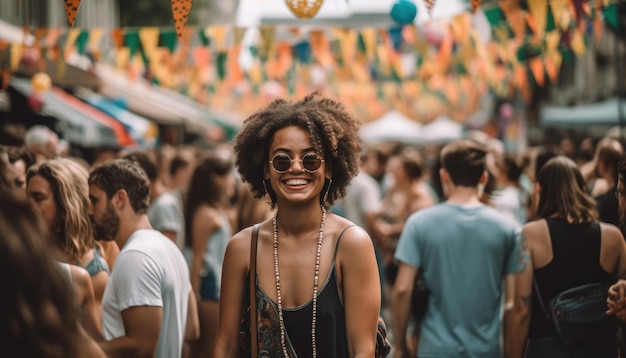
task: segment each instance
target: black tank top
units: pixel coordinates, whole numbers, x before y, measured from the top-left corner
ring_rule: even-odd
[[[316,337],[317,355],[321,357],[347,357],[348,353],[344,306],[340,296],[336,273],[335,257],[343,233],[351,226],[347,226],[340,234],[337,240],[331,268],[327,279],[321,288],[317,298],[316,329]],[[277,305],[263,290],[256,279],[256,287],[257,313],[260,317],[258,328],[259,357],[283,357],[280,339],[280,329]],[[312,357],[312,349],[311,329],[312,325],[312,299],[300,307],[294,308],[283,308],[283,317],[286,333],[286,343],[291,357]]]
[[[601,232],[599,223],[570,224],[564,219],[551,218],[547,220],[553,255],[552,260],[544,267],[534,270],[534,278],[537,282],[544,304],[548,302],[558,294],[567,289],[590,283],[610,283],[613,279],[613,275],[605,271],[600,264],[601,238]],[[551,323],[546,316],[539,301],[537,293],[533,292],[532,310],[529,334],[530,338],[557,336]]]

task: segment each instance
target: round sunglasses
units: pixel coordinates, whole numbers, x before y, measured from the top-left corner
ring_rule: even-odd
[[[314,172],[319,169],[324,161],[317,153],[307,153],[300,159],[292,159],[289,155],[285,154],[277,154],[269,161],[276,172],[282,174],[287,172],[291,166],[292,160],[300,160],[305,171],[310,173]]]

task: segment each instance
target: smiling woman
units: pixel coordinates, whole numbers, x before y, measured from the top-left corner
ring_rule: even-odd
[[[298,102],[278,100],[247,119],[235,142],[236,162],[242,179],[250,185],[256,198],[265,197],[277,212],[273,218],[259,224],[256,236],[251,227],[238,232],[228,244],[223,266],[218,336],[215,344],[214,357],[241,356],[242,350],[264,352],[270,356],[335,357],[374,356],[380,297],[378,274],[372,242],[366,232],[345,219],[326,212],[335,200],[344,196],[346,186],[358,170],[361,143],[357,135],[358,122],[338,102],[313,94]],[[256,271],[255,302],[257,316],[250,321],[263,323],[250,329],[258,338],[258,346],[252,347],[249,341],[240,348],[240,317],[250,304],[246,288],[250,270]],[[256,255],[256,267],[251,267],[247,258]]]

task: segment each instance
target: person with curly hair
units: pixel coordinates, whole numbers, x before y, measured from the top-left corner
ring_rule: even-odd
[[[218,336],[215,344],[214,357],[242,356],[250,344],[240,344],[240,319],[248,306],[248,285],[252,244],[256,239],[256,289],[255,302],[257,317],[253,320],[252,333],[258,337],[258,356],[311,357],[373,357],[375,352],[378,315],[380,307],[380,286],[373,244],[366,231],[347,220],[328,211],[332,204],[344,195],[349,182],[358,172],[361,143],[357,135],[358,122],[339,102],[313,94],[297,102],[278,99],[246,120],[235,141],[236,164],[243,180],[250,185],[255,197],[264,197],[277,210],[275,215],[257,226],[244,229],[233,237],[227,246],[222,275]]]

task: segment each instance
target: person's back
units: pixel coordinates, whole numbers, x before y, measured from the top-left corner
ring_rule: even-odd
[[[450,203],[443,203],[414,214],[408,220],[402,236],[409,239],[401,239],[395,256],[398,260],[422,268],[424,281],[430,292],[426,315],[422,321],[419,348],[419,357],[443,356],[448,357],[497,357],[501,356],[500,343],[500,322],[503,291],[502,285],[505,275],[516,270],[519,263],[518,231],[514,222],[490,207],[483,205],[464,206]]]
[[[105,338],[108,340],[125,335],[124,324],[121,316],[123,311],[127,308],[141,304],[163,307],[162,324],[156,351],[156,357],[180,357],[187,315],[188,295],[190,288],[187,265],[180,251],[174,243],[162,234],[154,230],[137,230],[130,238],[121,251],[116,261],[116,268],[113,272],[103,300],[103,323]]]

